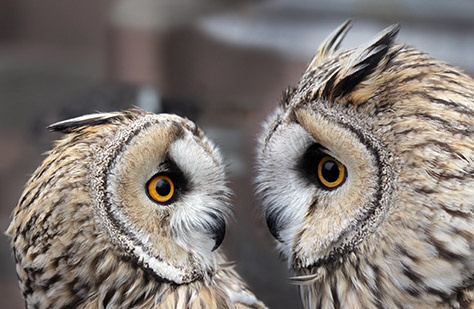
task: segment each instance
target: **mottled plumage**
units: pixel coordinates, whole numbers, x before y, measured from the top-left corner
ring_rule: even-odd
[[[256,299],[217,248],[223,240],[227,218],[230,214],[229,191],[225,183],[224,167],[219,152],[194,123],[175,115],[146,113],[138,109],[124,112],[88,115],[52,125],[50,129],[68,134],[56,144],[28,182],[13,215],[13,219],[7,233],[11,238],[20,286],[28,307],[135,308],[260,308],[265,306]]]
[[[288,90],[276,111],[265,123],[258,150],[258,191],[262,198],[268,226],[278,241],[278,246],[294,273],[304,305],[309,308],[464,308],[474,304],[474,81],[462,72],[411,47],[394,42],[399,26],[389,27],[370,42],[355,49],[338,52],[337,47],[349,28],[347,21],[323,43],[296,87]]]

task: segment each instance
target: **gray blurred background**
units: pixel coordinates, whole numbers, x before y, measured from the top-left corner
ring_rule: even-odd
[[[230,184],[234,191],[235,220],[231,222],[223,247],[230,259],[237,262],[237,269],[261,300],[272,308],[301,308],[296,287],[289,284],[285,265],[274,250],[273,241],[259,212],[253,188],[253,154],[260,123],[276,104],[283,90],[297,82],[307,63],[323,39],[338,25],[348,18],[354,18],[354,26],[341,48],[356,47],[390,24],[400,22],[403,27],[398,39],[464,69],[471,77],[474,72],[474,2],[470,0],[399,0],[335,0],[331,1],[279,0],[258,1],[216,0],[40,0],[0,0],[0,230],[5,231],[24,184],[59,135],[47,132],[45,126],[56,121],[96,111],[109,111],[138,106],[150,111],[178,113],[196,122],[223,150],[228,166]],[[0,308],[23,308],[7,238],[3,234],[0,238]]]

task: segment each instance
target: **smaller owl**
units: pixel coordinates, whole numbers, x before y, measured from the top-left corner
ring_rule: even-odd
[[[7,233],[10,238],[22,292],[28,308],[64,307],[101,308],[264,308],[263,304],[254,296],[218,249],[224,237],[227,218],[231,214],[222,158],[218,150],[194,123],[175,115],[165,114],[156,115],[139,110],[131,110],[123,112],[93,114],[53,124],[50,129],[67,134],[58,142],[29,180],[17,206]]]
[[[455,68],[409,46],[395,42],[399,25],[390,26],[369,42],[355,49],[337,51],[338,46],[350,27],[347,21],[324,41],[297,86],[286,92],[281,103],[265,124],[258,150],[258,186],[270,230],[278,241],[278,246],[296,276],[303,304],[308,308],[465,308],[474,306],[474,80]]]

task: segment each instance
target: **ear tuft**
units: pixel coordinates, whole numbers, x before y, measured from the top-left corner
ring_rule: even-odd
[[[339,47],[342,41],[348,32],[351,28],[352,19],[348,19],[331,33],[323,42],[318,49],[318,50],[308,66],[307,67],[306,71],[313,69],[324,60],[334,53]]]
[[[49,125],[47,128],[52,131],[66,133],[70,133],[81,128],[90,126],[94,126],[109,123],[114,120],[118,118],[123,116],[123,114],[119,112],[112,112],[110,113],[98,113],[85,115],[78,117],[62,121]]]
[[[393,44],[400,29],[400,24],[395,24],[385,29],[379,34],[369,43],[358,48],[351,57],[349,61],[342,70],[337,73],[338,77],[338,81],[334,86],[332,93],[333,98],[346,95],[349,93],[361,82],[369,75],[377,70],[377,68],[383,68],[389,59],[384,59],[389,49]]]

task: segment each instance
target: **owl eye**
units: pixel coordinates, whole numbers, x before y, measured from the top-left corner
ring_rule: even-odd
[[[317,166],[317,177],[321,185],[324,187],[331,189],[335,188],[343,183],[345,179],[346,173],[345,166],[341,164],[338,160],[326,155],[321,158]]]
[[[169,201],[173,197],[174,193],[174,184],[172,180],[167,176],[160,174],[151,178],[147,185],[147,192],[149,197],[155,201],[160,203],[164,203]]]

